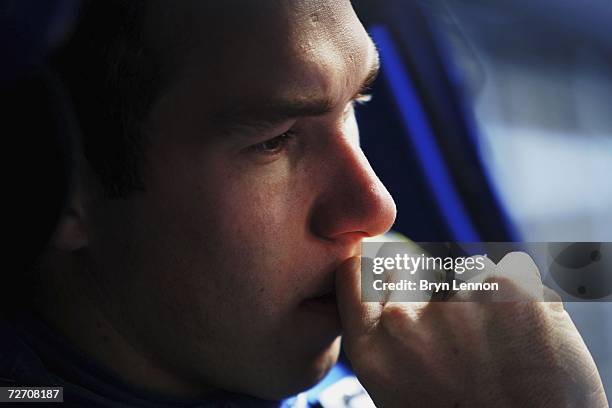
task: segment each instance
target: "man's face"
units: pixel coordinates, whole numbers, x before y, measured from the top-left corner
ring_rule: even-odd
[[[174,2],[159,16],[150,16],[150,27],[156,28],[160,47],[176,69],[145,123],[149,141],[145,172],[146,193],[135,193],[127,199],[102,201],[92,208],[91,268],[98,276],[107,314],[134,347],[195,388],[206,385],[268,398],[279,398],[309,386],[319,380],[335,362],[339,347],[340,323],[333,296],[323,296],[333,291],[334,271],[342,261],[358,253],[361,238],[381,234],[393,225],[395,204],[373,172],[360,149],[352,102],[377,65],[377,52],[347,1],[228,1],[218,6],[203,5],[210,2]]]

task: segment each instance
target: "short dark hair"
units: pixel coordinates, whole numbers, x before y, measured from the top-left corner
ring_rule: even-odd
[[[52,58],[51,65],[66,87],[73,103],[81,135],[81,144],[85,157],[99,180],[107,197],[121,198],[136,190],[144,190],[142,173],[146,147],[146,139],[142,125],[162,85],[161,62],[159,53],[148,38],[145,28],[145,18],[150,2],[145,0],[90,0],[83,3],[79,22],[65,45]]]

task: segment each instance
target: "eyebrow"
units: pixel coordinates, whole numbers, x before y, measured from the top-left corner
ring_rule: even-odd
[[[218,127],[226,130],[243,129],[249,129],[253,130],[268,129],[273,126],[294,118],[325,115],[333,110],[335,102],[328,98],[320,98],[305,97],[292,99],[262,102],[252,106],[240,107],[213,116],[213,123]],[[368,92],[379,74],[380,62],[376,47],[372,44],[374,55],[370,68],[351,100],[358,99]]]

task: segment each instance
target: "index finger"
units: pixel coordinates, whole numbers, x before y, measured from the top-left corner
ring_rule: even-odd
[[[368,262],[373,262],[368,258],[353,257],[344,262],[337,270],[335,277],[336,296],[338,309],[344,334],[349,338],[353,338],[367,333],[376,323],[379,317],[383,307],[380,302],[363,302],[361,288],[361,267],[363,262],[366,267]]]

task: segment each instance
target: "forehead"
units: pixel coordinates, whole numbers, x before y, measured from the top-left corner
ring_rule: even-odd
[[[152,15],[149,26],[163,48],[162,52],[172,55],[175,92],[190,92],[193,97],[199,94],[202,105],[202,95],[218,105],[251,99],[256,100],[264,96],[272,98],[300,97],[307,98],[322,96],[340,101],[351,88],[356,88],[376,57],[373,45],[355,14],[349,0],[226,0],[222,1],[189,1],[173,2],[172,7]]]

